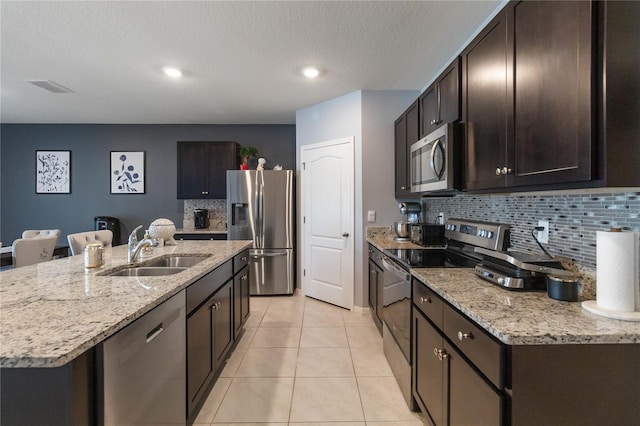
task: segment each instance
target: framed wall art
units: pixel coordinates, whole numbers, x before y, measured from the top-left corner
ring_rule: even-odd
[[[110,164],[111,194],[145,194],[145,151],[111,151]]]
[[[36,150],[36,194],[55,193],[71,193],[71,151],[67,150],[53,151],[42,151]]]

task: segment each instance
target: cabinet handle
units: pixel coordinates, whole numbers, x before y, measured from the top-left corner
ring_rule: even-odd
[[[247,280],[247,276],[246,274],[242,276],[241,279],[241,280],[245,281]]]
[[[434,120],[436,119],[432,120],[431,120],[430,124],[433,125],[434,125],[438,124],[438,120]]]
[[[465,333],[461,332],[463,331],[458,331],[458,333],[457,335],[459,340],[461,341],[465,339],[473,339],[473,335],[471,332]]]
[[[402,185],[401,190],[405,191],[409,189],[407,186],[403,186]]]
[[[241,256],[241,260],[244,262],[247,261],[247,256],[243,256],[242,258]]]
[[[202,190],[201,195],[207,195],[210,193],[207,191],[203,191]]]
[[[372,248],[371,250],[370,248],[368,251],[369,254],[372,254],[373,252]]]
[[[344,232],[343,231],[342,236],[346,238],[347,237],[349,237],[349,233],[348,232]]]
[[[448,353],[447,355],[446,351],[440,349],[434,348],[433,353],[434,351],[434,356],[435,356],[441,361],[447,358],[448,358]]]
[[[505,175],[510,174],[512,173],[512,169],[505,166],[506,167],[499,168],[501,167],[496,168],[496,175]]]
[[[376,274],[377,276],[378,272],[374,270],[375,271],[372,271],[375,276]]]
[[[429,297],[420,297],[420,303],[432,303],[432,299]]]

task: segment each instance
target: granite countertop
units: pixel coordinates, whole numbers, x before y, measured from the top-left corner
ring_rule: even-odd
[[[496,338],[506,344],[513,345],[576,344],[640,344],[640,323],[611,319],[599,316],[583,310],[579,302],[562,302],[549,298],[545,292],[523,292],[507,290],[477,277],[471,268],[416,268],[411,270],[411,274],[422,282]],[[381,250],[395,248],[392,238],[369,235],[367,241]]]
[[[640,323],[605,318],[588,312],[581,307],[581,303],[559,301],[549,298],[545,292],[518,292],[501,288],[476,276],[473,269],[420,268],[411,270],[413,275],[499,340],[510,345],[577,344],[603,344],[640,343]]]
[[[251,241],[222,241],[179,241],[173,246],[155,247],[152,256],[142,258],[140,262],[175,254],[194,255],[211,255],[203,261],[178,274],[156,277],[113,277],[97,275],[103,272],[127,264],[127,245],[104,249],[105,266],[95,271],[84,272],[84,256],[74,256],[5,271],[0,274],[0,367],[7,368],[32,367],[57,367],[67,363],[132,322],[251,245]]]
[[[178,228],[180,229],[176,229],[176,233],[179,234],[189,233],[190,234],[196,233],[217,234],[227,234],[227,230],[216,230],[208,228],[201,229],[189,228]]]

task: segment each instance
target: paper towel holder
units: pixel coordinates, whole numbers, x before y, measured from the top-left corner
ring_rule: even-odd
[[[619,311],[605,308],[597,303],[597,299],[582,302],[583,309],[595,314],[606,317],[620,320],[629,321],[640,322],[640,307],[638,304],[638,291],[640,291],[638,287],[637,274],[636,276],[635,288],[636,298],[636,302],[635,311]],[[637,266],[638,256],[640,256],[640,248],[639,243],[640,233],[635,233],[635,244],[636,264]],[[611,227],[608,233],[616,233],[614,234],[622,233],[622,228],[616,227]],[[598,232],[598,239],[600,238],[600,234],[606,235],[608,232]],[[597,252],[597,256],[599,257],[599,252]],[[636,269],[636,274],[638,273],[638,269]]]

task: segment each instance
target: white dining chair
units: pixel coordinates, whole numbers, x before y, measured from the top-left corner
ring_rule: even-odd
[[[12,259],[14,268],[30,265],[51,260],[53,255],[54,250],[58,240],[58,235],[50,235],[48,236],[16,239],[13,243],[12,248]]]
[[[22,236],[22,238],[28,238],[41,237],[53,235],[59,236],[61,232],[60,229],[47,229],[45,230],[27,230],[23,231]]]
[[[92,231],[70,234],[67,237],[72,256],[82,254],[86,245],[92,243],[101,242],[104,247],[112,247],[113,233],[111,230],[99,230],[97,231]]]

